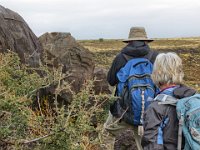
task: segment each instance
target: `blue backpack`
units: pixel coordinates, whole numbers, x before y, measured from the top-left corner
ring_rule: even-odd
[[[119,96],[120,97],[119,104],[123,116],[121,116],[122,119],[129,124],[138,126],[143,124],[143,118],[144,112],[147,108],[150,103],[150,99],[151,100],[155,97],[156,89],[154,84],[151,78],[151,75],[153,67],[152,63],[147,59],[145,58],[133,58],[135,59],[130,59],[123,68],[121,68],[117,74],[117,79],[118,77],[119,82],[117,86],[117,96]]]
[[[182,149],[181,148],[182,138],[182,131],[185,138],[185,145],[184,150],[200,150],[200,94],[195,94],[195,95],[190,97],[184,98],[178,101],[176,105],[177,114],[179,121],[179,133],[178,150]]]

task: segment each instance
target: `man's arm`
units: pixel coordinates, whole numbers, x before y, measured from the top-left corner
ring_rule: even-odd
[[[112,86],[116,85],[118,82],[117,76],[116,75],[119,70],[126,64],[126,60],[121,53],[117,55],[113,61],[113,62],[110,69],[109,70],[107,75],[107,79],[108,83]]]

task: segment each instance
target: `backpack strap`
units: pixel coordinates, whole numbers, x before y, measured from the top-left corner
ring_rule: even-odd
[[[182,144],[182,130],[183,128],[184,118],[182,114],[180,119],[179,120],[178,136],[178,143],[177,150],[181,150]]]
[[[149,51],[149,53],[143,57],[147,59],[153,64],[158,54],[158,52],[154,51]],[[139,57],[135,57],[122,53],[122,54],[126,61],[128,61],[134,58],[141,58]]]
[[[130,56],[126,54],[122,53],[122,54],[126,61],[128,61],[134,58],[133,56]]]
[[[155,51],[151,51],[144,57],[147,58],[153,65],[154,63],[156,58],[158,54],[159,53]]]
[[[164,114],[164,116],[162,116],[162,120],[158,129],[157,142],[157,144],[162,144],[162,146],[164,142],[163,135],[163,129],[165,128],[169,121],[168,115],[167,115],[170,110],[170,107],[168,106]]]
[[[142,107],[140,108],[142,108],[140,120],[141,125],[138,126],[138,135],[143,136],[144,132],[143,122],[145,109],[145,100],[144,95],[144,91],[143,89],[141,94],[142,100]]]
[[[154,99],[154,100],[158,100],[159,101],[158,104],[166,104],[176,106],[176,104],[178,100],[178,99],[175,98],[171,96],[164,94],[161,94],[157,95]],[[179,120],[178,135],[178,143],[177,150],[181,150],[182,144],[182,131],[184,120],[184,118],[182,114],[181,115],[181,116]]]
[[[163,94],[159,94],[153,99],[158,101],[158,104],[167,104],[171,105],[176,106],[176,104],[178,100],[178,99],[175,98],[169,95]]]

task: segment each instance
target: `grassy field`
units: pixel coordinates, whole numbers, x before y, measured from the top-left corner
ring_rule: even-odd
[[[159,39],[155,39],[155,41],[151,43],[150,44],[150,48],[159,52],[175,52],[182,58],[184,67],[185,76],[185,80],[186,84],[190,85],[199,90],[200,90],[200,37],[195,37],[197,38],[177,38]],[[95,58],[96,66],[104,68],[109,69],[110,66],[114,58],[126,44],[121,41],[123,40],[110,40],[101,39],[97,40],[85,40],[77,41],[86,48],[87,48],[92,52],[94,53]]]

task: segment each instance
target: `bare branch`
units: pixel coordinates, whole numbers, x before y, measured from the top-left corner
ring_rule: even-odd
[[[40,140],[48,137],[56,134],[57,132],[53,132],[55,133],[52,133],[45,135],[41,137],[39,137],[29,141],[27,140],[26,139],[23,143],[22,141],[21,144],[27,144],[38,141]],[[59,132],[64,131],[65,128],[62,129],[58,131]]]

